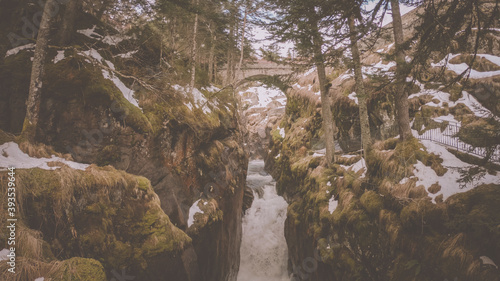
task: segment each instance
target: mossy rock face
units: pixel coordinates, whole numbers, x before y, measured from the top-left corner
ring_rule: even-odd
[[[53,171],[34,169],[18,171],[18,186],[24,191],[18,199],[28,206],[24,210],[26,221],[31,228],[38,229],[42,232],[45,240],[51,244],[52,251],[61,255],[70,257],[77,252],[87,257],[92,257],[101,262],[107,270],[125,268],[138,276],[151,269],[151,264],[156,265],[159,259],[179,264],[183,263],[176,257],[191,245],[191,240],[186,234],[173,225],[160,207],[160,202],[147,179],[131,175],[108,166],[103,168],[92,166],[85,171],[76,171],[66,167]],[[173,269],[166,266],[165,272]]]
[[[93,259],[75,257],[61,262],[57,269],[55,273],[51,274],[49,278],[54,281],[65,281],[69,280],[76,281],[105,281],[107,280],[105,271],[101,263]]]

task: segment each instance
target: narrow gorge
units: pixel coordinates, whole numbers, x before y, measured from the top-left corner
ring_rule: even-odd
[[[375,1],[199,0],[185,1],[173,0],[0,0],[0,281],[427,281],[431,280],[500,281],[500,8],[498,1],[449,0],[429,1],[379,0]]]

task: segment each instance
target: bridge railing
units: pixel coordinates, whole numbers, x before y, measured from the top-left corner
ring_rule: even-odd
[[[459,123],[448,122],[447,126],[444,129],[440,128],[428,129],[420,135],[418,133],[414,136],[421,140],[429,140],[454,149],[456,150],[483,158],[487,156],[488,152],[488,149],[483,147],[475,147],[460,140],[458,136],[461,127]],[[500,163],[500,146],[497,146],[491,156],[490,161]],[[436,122],[443,124],[445,122],[433,120]]]

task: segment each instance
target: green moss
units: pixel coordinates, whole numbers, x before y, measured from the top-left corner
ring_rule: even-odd
[[[151,188],[151,186],[150,182],[147,178],[143,177],[137,177],[137,181],[139,189],[143,190],[144,191],[149,191],[147,190]]]
[[[57,270],[49,276],[51,280],[58,281],[65,281],[69,280],[76,281],[103,281],[107,280],[105,272],[103,266],[97,261],[93,259],[85,258],[76,257],[63,261],[61,265],[57,267]]]
[[[366,210],[369,214],[374,215],[378,215],[379,211],[382,210],[383,206],[383,202],[381,196],[375,192],[371,190],[366,192],[361,196],[360,200],[361,204]]]

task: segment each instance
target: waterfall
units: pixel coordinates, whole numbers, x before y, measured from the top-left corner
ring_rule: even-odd
[[[254,160],[249,163],[247,179],[247,185],[253,190],[255,198],[251,206],[246,212],[243,219],[243,234],[242,239],[240,268],[238,276],[238,281],[281,281],[290,280],[287,276],[287,247],[284,235],[284,224],[286,217],[288,203],[280,196],[276,193],[276,184],[272,177],[264,171],[264,161],[260,160]]]

